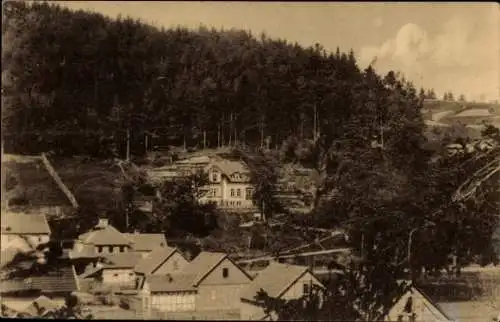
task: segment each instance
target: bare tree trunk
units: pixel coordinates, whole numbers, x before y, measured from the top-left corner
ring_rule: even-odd
[[[130,142],[130,128],[127,128],[126,135],[127,144],[126,147],[126,160],[129,161],[130,161],[130,155],[131,151]]]

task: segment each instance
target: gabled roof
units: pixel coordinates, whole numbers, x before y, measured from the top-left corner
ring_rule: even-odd
[[[167,247],[167,246],[165,247],[159,247],[154,250],[145,257],[138,262],[135,268],[135,272],[147,275],[152,274],[176,252],[178,252],[176,248]]]
[[[8,280],[4,280],[0,281],[0,293],[9,293],[23,291],[39,291],[44,293],[65,292],[72,292],[78,290],[78,286],[74,269],[71,265],[70,267],[57,268],[49,271],[40,276],[33,276],[25,278],[19,278]]]
[[[453,321],[439,305],[427,296],[427,294],[417,287],[418,286],[413,285],[395,301],[393,306],[388,308],[385,314],[386,317],[390,313],[394,306],[399,302],[409,293],[417,293],[421,295],[427,303],[424,304],[429,310],[433,314],[437,320],[436,321],[444,322],[445,321]]]
[[[42,315],[58,309],[62,306],[43,295],[42,295],[36,299],[26,307],[23,311],[23,313],[27,313],[32,316],[35,317],[40,316],[40,313],[38,311],[37,307],[42,311],[41,313]]]
[[[272,261],[270,265],[263,270],[255,277],[253,281],[242,290],[241,298],[251,301],[255,301],[255,297],[262,288],[266,292],[268,296],[275,298],[279,298],[300,278],[305,274],[310,271],[308,267],[302,266],[282,264]]]
[[[164,234],[153,234],[125,233],[124,236],[131,240],[133,244],[132,248],[136,251],[151,251],[159,247],[163,247],[167,246],[167,242]]]
[[[105,255],[106,265],[105,263],[104,268],[132,268],[136,266],[138,262],[142,257],[142,253],[130,252],[123,252],[125,253],[120,253]]]
[[[193,283],[194,285],[198,285],[206,275],[219,265],[227,256],[225,253],[211,252],[201,252],[198,256],[191,261],[184,269],[185,274],[194,276]]]
[[[107,225],[106,227],[102,228],[98,228],[96,227],[92,230],[81,235],[80,235],[78,239],[87,244],[100,245],[129,245],[133,242],[124,234],[119,231],[111,225]]]
[[[6,211],[1,213],[1,234],[50,234],[50,228],[47,221],[45,215],[41,214],[31,214],[15,213]]]
[[[230,261],[236,267],[242,271],[250,280],[252,280],[251,276],[243,270],[229,258],[227,254],[218,252],[201,252],[198,256],[191,261],[183,270],[183,274],[194,275],[193,284],[194,286],[198,286],[203,280],[207,276],[220,264],[226,259]]]
[[[166,275],[154,275],[146,277],[146,282],[148,283],[150,291],[153,293],[156,292],[171,292],[192,291],[196,291],[196,287],[194,286],[192,282],[195,276],[187,274],[170,274]]]
[[[208,170],[212,168],[213,167],[217,167],[224,174],[229,177],[233,174],[236,173],[245,174],[249,173],[249,169],[247,165],[242,161],[236,161],[224,159],[219,159],[221,160],[215,160],[208,165],[207,164],[206,170]]]

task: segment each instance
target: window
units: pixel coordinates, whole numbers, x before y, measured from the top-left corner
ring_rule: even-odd
[[[120,248],[120,252],[124,252],[124,248],[126,247],[123,246],[118,247]]]
[[[303,286],[303,293],[304,295],[308,295],[310,292],[310,285],[308,283],[304,283]]]
[[[241,189],[238,188],[236,191],[236,195],[237,197],[241,197]]]
[[[113,246],[108,246],[108,249],[111,254],[113,251]]]
[[[230,192],[230,196],[233,197],[235,196],[235,189],[231,189]]]
[[[102,253],[103,249],[103,247],[101,246],[99,246],[97,247],[98,253]]]
[[[116,273],[112,275],[115,277],[118,277],[118,274]]]
[[[241,206],[241,201],[237,201],[236,204],[237,206]]]
[[[176,259],[173,263],[173,268],[174,270],[178,270],[179,269],[179,265],[177,260]]]
[[[223,278],[227,278],[229,273],[228,270],[228,268],[223,268],[222,273]]]
[[[219,173],[217,171],[213,171],[212,174],[212,181],[214,182],[218,182],[219,180]]]
[[[248,200],[252,200],[252,196],[253,192],[252,188],[246,188],[246,194],[245,199]]]

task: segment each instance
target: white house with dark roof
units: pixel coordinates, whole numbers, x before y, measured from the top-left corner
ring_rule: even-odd
[[[256,297],[260,291],[266,292],[268,296],[277,299],[293,300],[309,294],[314,286],[324,288],[324,285],[314,275],[308,267],[278,263],[273,261],[270,265],[258,273],[251,283],[243,289],[240,298],[241,318],[244,320],[259,320],[266,319],[267,317],[261,302],[258,301]]]
[[[139,287],[142,296],[145,309],[163,312],[196,311],[196,312],[238,310],[240,305],[240,294],[243,288],[252,281],[251,277],[231,260],[226,254],[220,253],[202,252],[196,258],[183,268],[181,272],[164,275],[148,275]]]
[[[39,245],[48,243],[50,239],[51,231],[45,215],[41,214],[30,214],[14,213],[7,211],[2,211],[1,216],[1,250],[12,249],[22,251],[26,251],[34,249]]]
[[[211,202],[215,203],[221,208],[234,208],[239,209],[254,208],[253,197],[254,188],[250,180],[250,170],[246,164],[242,161],[236,161],[224,159],[213,159],[208,165],[204,167],[204,171],[208,174],[209,180],[209,184],[206,186],[207,192],[200,200],[202,202]]]

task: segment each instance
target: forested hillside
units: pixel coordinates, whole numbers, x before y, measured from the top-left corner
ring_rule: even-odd
[[[161,30],[129,18],[110,19],[99,14],[80,11],[76,12],[46,3],[9,2],[4,5],[2,61],[3,95],[2,111],[6,141],[6,151],[16,153],[32,153],[51,150],[65,154],[88,154],[105,157],[116,152],[122,155],[128,131],[132,140],[132,155],[142,155],[154,136],[155,144],[166,144],[210,147],[238,143],[261,145],[269,139],[271,147],[279,144],[290,135],[308,138],[329,128],[335,138],[348,137],[365,147],[380,133],[381,125],[385,126],[386,144],[397,150],[412,149],[418,140],[409,140],[404,134],[421,127],[420,102],[412,85],[390,73],[384,77],[377,76],[371,69],[362,71],[357,67],[353,53],[327,53],[319,44],[312,48],[304,48],[286,41],[269,39],[264,35],[255,36],[245,31],[230,30],[222,31],[204,28],[194,31],[182,28]]]

